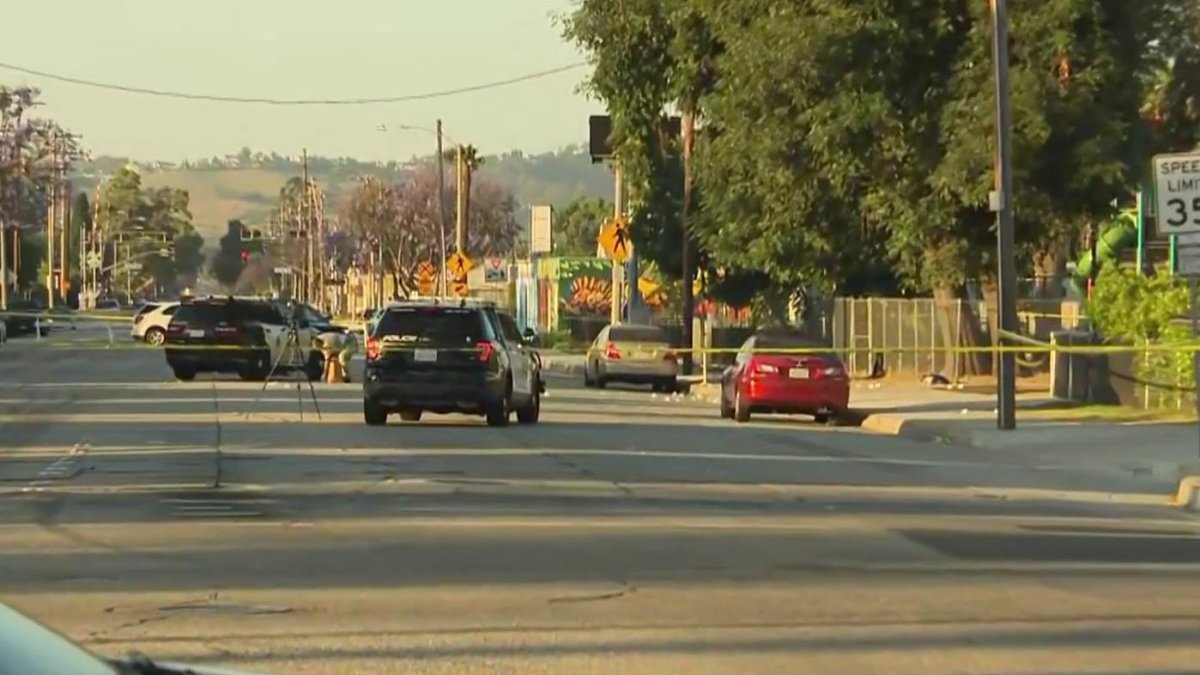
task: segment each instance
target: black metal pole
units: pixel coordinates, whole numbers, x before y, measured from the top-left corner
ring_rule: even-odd
[[[998,341],[1002,348],[997,371],[998,427],[1003,430],[1010,430],[1016,427],[1015,402],[1015,355],[1004,348],[1004,334],[1017,332],[1015,244],[1014,225],[1012,206],[1013,191],[1011,169],[1011,124],[1009,98],[1008,22],[1006,0],[990,0],[993,25],[993,51],[995,74],[996,123],[995,208],[997,220],[998,291],[999,326],[1001,333]]]

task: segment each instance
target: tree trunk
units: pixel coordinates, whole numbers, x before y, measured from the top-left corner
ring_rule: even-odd
[[[979,331],[975,314],[969,303],[962,301],[958,296],[957,289],[944,285],[939,285],[932,290],[942,338],[940,342],[940,358],[935,358],[936,370],[953,381],[965,376],[974,376],[986,374],[988,360],[985,355],[977,351],[960,351],[960,348],[974,348],[980,346],[983,341]]]
[[[1059,299],[1063,296],[1062,287],[1062,277],[1065,270],[1064,257],[1061,253],[1061,247],[1054,245],[1040,252],[1034,257],[1035,281],[1035,297],[1046,299]]]

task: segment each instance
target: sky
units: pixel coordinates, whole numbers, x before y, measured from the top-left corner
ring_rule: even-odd
[[[5,3],[0,12],[0,62],[75,78],[143,88],[240,97],[325,99],[404,96],[494,82],[581,62],[584,56],[562,39],[554,17],[572,8],[571,0],[136,0],[43,0]],[[434,142],[431,134],[395,129],[399,125],[433,127],[439,117],[453,141],[475,145],[484,155],[514,150],[536,153],[586,141],[588,115],[603,112],[602,106],[576,92],[586,67],[496,89],[428,100],[364,106],[289,107],[175,100],[96,89],[0,69],[0,84],[38,86],[45,106],[40,111],[81,136],[92,153],[171,161],[235,153],[242,148],[297,156],[305,148],[312,154],[383,161],[430,153]]]

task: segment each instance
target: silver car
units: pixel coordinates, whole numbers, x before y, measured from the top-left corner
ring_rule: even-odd
[[[677,381],[679,367],[677,357],[671,346],[669,337],[665,330],[658,326],[622,324],[606,326],[590,346],[585,360],[584,377],[585,386],[602,388],[612,382],[635,384],[650,384],[655,392],[674,392],[678,390]]]
[[[180,303],[176,302],[162,302],[160,303],[148,303],[143,306],[132,319],[131,338],[155,346],[164,344],[167,326]]]

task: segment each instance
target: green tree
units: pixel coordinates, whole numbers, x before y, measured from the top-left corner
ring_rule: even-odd
[[[600,198],[588,197],[579,197],[569,203],[560,210],[556,210],[554,217],[553,254],[560,256],[579,256],[586,257],[596,255],[599,229],[604,221],[613,216],[613,206],[611,202]]]
[[[243,243],[242,236],[245,226],[240,220],[232,220],[227,223],[227,232],[218,240],[218,249],[210,264],[210,271],[216,279],[225,289],[233,290],[246,265],[242,260]]]

